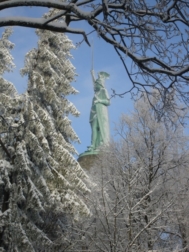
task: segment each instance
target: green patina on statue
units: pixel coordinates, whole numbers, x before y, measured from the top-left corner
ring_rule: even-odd
[[[109,142],[109,127],[108,112],[107,108],[110,104],[110,102],[107,91],[105,88],[105,81],[109,76],[110,75],[104,72],[100,72],[98,75],[98,79],[95,80],[94,71],[92,71],[91,70],[94,87],[94,92],[95,92],[92,104],[90,115],[90,122],[92,131],[91,146],[89,147],[91,150],[95,150],[100,146]]]
[[[80,155],[80,156],[93,154],[98,154],[98,151],[99,147],[108,144],[109,140],[109,126],[108,111],[107,106],[111,105],[110,104],[110,100],[106,89],[105,88],[105,81],[109,76],[109,74],[105,72],[100,72],[98,73],[98,77],[99,78],[95,79],[95,75],[93,70],[91,71],[94,88],[94,96],[92,101],[92,105],[90,113],[90,121],[92,132],[91,142],[91,146],[89,146],[87,151]]]

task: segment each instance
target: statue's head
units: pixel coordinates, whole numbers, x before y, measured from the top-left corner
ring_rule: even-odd
[[[101,90],[99,89],[104,88],[105,80],[106,79],[110,76],[108,73],[104,72],[99,72],[98,74],[98,78],[95,82],[95,92]]]
[[[99,71],[98,76],[100,79],[105,79],[109,78],[110,75],[108,73],[104,72],[100,72]]]

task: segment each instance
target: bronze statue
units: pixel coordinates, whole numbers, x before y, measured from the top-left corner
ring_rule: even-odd
[[[100,72],[98,73],[98,77],[99,78],[95,79],[95,75],[93,70],[91,71],[94,88],[94,95],[92,103],[92,105],[90,113],[90,121],[92,132],[91,142],[91,146],[89,147],[89,151],[97,150],[99,146],[107,144],[109,141],[109,127],[108,112],[107,108],[110,104],[110,100],[106,89],[105,88],[105,81],[109,76],[109,74],[105,72]]]

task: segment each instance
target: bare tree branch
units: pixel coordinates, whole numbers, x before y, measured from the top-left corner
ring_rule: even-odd
[[[50,0],[33,0],[29,1],[21,0],[7,0],[0,3],[0,11],[7,10],[14,7],[27,6],[43,7],[54,8],[58,10],[56,14],[46,20],[45,18],[37,19],[30,17],[15,17],[9,16],[0,18],[0,26],[16,25],[41,29],[45,29],[57,32],[64,32],[77,34],[81,34],[88,45],[89,43],[82,21],[84,21],[106,42],[114,47],[123,64],[133,86],[133,88],[129,88],[125,87],[126,91],[124,93],[137,91],[135,93],[146,92],[151,96],[149,89],[151,87],[155,88],[160,91],[163,100],[165,100],[162,90],[174,90],[179,100],[189,106],[189,95],[187,89],[189,78],[189,41],[189,2],[185,0],[180,1],[176,0],[155,1],[151,2],[145,0],[141,1],[136,0],[130,1],[102,0],[97,3],[93,0],[87,0],[81,1],[73,0],[66,2],[59,0],[52,1]],[[64,16],[66,21],[59,24],[55,21]],[[78,28],[72,28],[73,22],[78,24]],[[131,69],[125,66],[132,63]]]

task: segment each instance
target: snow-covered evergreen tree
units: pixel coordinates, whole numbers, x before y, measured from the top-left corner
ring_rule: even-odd
[[[87,176],[73,156],[76,151],[70,142],[79,140],[71,125],[68,115],[71,114],[78,117],[79,113],[72,103],[67,100],[66,96],[70,94],[76,94],[77,92],[74,88],[70,86],[70,82],[74,80],[75,75],[74,68],[69,60],[70,56],[69,50],[74,47],[69,39],[63,34],[55,34],[49,31],[38,30],[37,34],[39,37],[38,48],[32,50],[26,55],[25,66],[22,70],[22,74],[27,74],[29,80],[27,92],[22,95],[18,95],[13,85],[5,80],[1,77],[0,84],[0,176],[1,203],[0,234],[0,247],[1,251],[62,251],[62,247],[66,242],[63,233],[64,225],[63,221],[66,214],[72,214],[75,219],[82,215],[88,215],[89,211],[79,194],[88,192],[88,189],[83,181]],[[12,58],[9,52],[13,45],[7,40],[11,30],[6,30],[0,42],[0,49],[1,63],[0,75],[13,66]],[[54,235],[48,227],[52,227],[52,219],[56,226]]]

